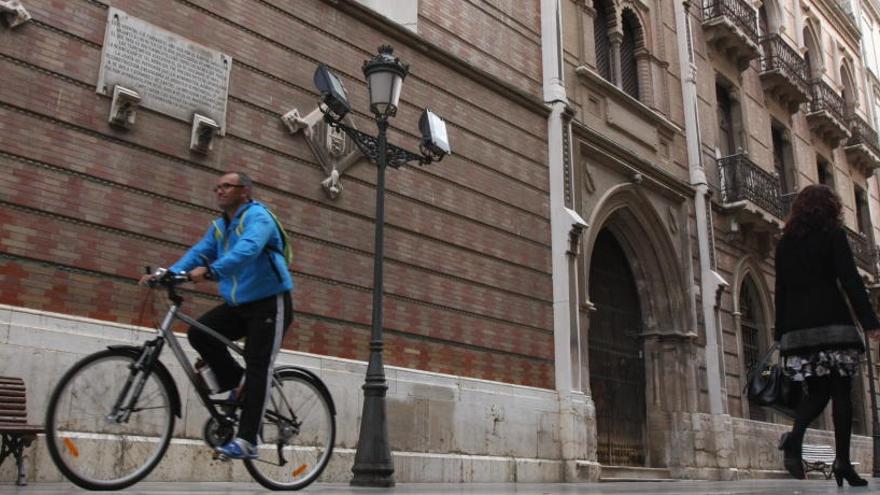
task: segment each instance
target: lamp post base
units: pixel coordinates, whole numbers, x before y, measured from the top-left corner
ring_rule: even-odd
[[[393,467],[389,472],[382,469],[376,469],[375,471],[360,473],[356,473],[350,484],[351,486],[374,487],[391,487],[395,486],[395,481],[392,476],[393,474]]]
[[[389,445],[385,409],[385,397],[387,386],[384,381],[377,383],[369,383],[364,386],[365,395],[363,413],[359,438],[354,465],[351,470],[354,476],[349,484],[353,486],[390,487],[396,485],[393,476],[394,468]]]

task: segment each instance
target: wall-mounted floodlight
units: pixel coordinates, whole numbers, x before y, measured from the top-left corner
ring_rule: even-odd
[[[347,92],[338,77],[333,74],[325,64],[319,64],[314,74],[314,83],[321,96],[321,102],[328,108],[330,117],[335,121],[339,121],[343,118],[350,112],[351,108],[348,98]]]
[[[422,135],[422,141],[420,145],[420,150],[425,154],[430,156],[435,161],[439,161],[446,155],[451,154],[451,150],[447,133],[445,122],[438,116],[429,110],[425,109],[422,114],[419,121],[419,128]]]

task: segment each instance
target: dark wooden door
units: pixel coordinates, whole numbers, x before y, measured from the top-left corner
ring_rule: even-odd
[[[598,461],[603,465],[644,466],[646,410],[645,397],[645,371],[642,344],[642,321],[638,294],[630,266],[622,249],[612,233],[604,229],[598,236],[591,261],[589,286],[591,298],[597,309],[591,316],[589,330],[589,360],[591,392],[596,405],[598,452]]]

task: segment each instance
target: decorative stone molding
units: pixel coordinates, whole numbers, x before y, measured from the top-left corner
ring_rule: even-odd
[[[588,224],[576,211],[565,207],[565,212],[568,218],[571,222],[569,233],[569,247],[567,254],[574,257],[579,254],[580,239],[584,230],[590,227]]]
[[[141,99],[140,95],[135,91],[116,84],[113,90],[113,94],[108,122],[110,125],[124,129],[130,129],[135,124],[136,110],[140,103]]]
[[[344,189],[339,179],[344,172],[360,160],[362,156],[355,143],[342,131],[327,124],[320,109],[316,108],[303,117],[296,107],[285,114],[281,118],[290,133],[295,134],[301,130],[311,151],[327,176],[321,183],[326,194],[331,200],[335,200]],[[345,123],[353,128],[354,124],[350,117],[345,117]]]
[[[193,116],[192,130],[191,135],[190,150],[202,154],[206,154],[212,149],[214,137],[220,128],[220,126],[214,120],[196,113]]]
[[[9,28],[14,28],[30,20],[31,16],[19,0],[0,0],[0,13],[4,17]]]

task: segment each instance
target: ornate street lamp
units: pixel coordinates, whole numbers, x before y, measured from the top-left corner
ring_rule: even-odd
[[[372,324],[369,361],[364,386],[364,400],[358,444],[354,463],[352,485],[389,487],[394,485],[394,468],[389,447],[385,400],[387,389],[383,360],[383,266],[385,170],[388,165],[397,168],[409,162],[416,162],[423,166],[440,160],[451,152],[444,121],[430,111],[424,110],[418,124],[422,135],[419,155],[387,143],[388,118],[396,114],[403,81],[408,72],[408,66],[393,55],[393,48],[383,44],[376,56],[363,64],[363,71],[368,83],[371,109],[378,128],[378,136],[374,137],[344,124],[342,120],[351,109],[345,88],[325,64],[320,64],[315,73],[314,82],[321,95],[321,109],[328,124],[345,132],[355,143],[360,151],[377,166],[377,177],[372,310]]]

